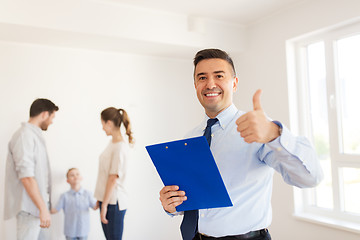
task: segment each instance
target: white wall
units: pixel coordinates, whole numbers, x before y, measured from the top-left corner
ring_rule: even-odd
[[[241,108],[247,109],[251,109],[252,105],[251,98],[257,88],[263,88],[262,104],[270,117],[280,120],[289,126],[289,114],[287,80],[286,64],[285,41],[289,39],[333,25],[343,21],[347,21],[360,16],[360,2],[357,0],[311,0],[303,2],[297,6],[278,13],[259,22],[249,27],[247,32],[248,42],[246,49],[238,58],[239,92],[235,100]],[[274,188],[272,201],[273,205],[273,222],[270,229],[274,240],[298,240],[302,239],[315,240],[319,239],[336,240],[340,239],[353,240],[360,238],[358,234],[297,220],[292,217],[293,211],[293,192],[292,188],[284,183],[277,173],[274,180]]]
[[[62,1],[35,0],[30,2],[15,0],[1,0],[0,17],[0,106],[2,123],[0,141],[0,169],[4,169],[7,150],[6,146],[13,132],[18,128],[21,121],[27,121],[29,105],[37,96],[52,99],[60,108],[54,124],[45,135],[52,164],[54,185],[54,199],[58,198],[60,193],[68,188],[64,175],[67,169],[75,166],[79,168],[84,176],[83,186],[93,191],[96,179],[98,157],[108,141],[101,129],[99,113],[108,106],[123,107],[128,111],[132,121],[136,140],[136,144],[132,154],[132,163],[129,175],[131,203],[126,218],[124,237],[128,239],[180,239],[179,228],[180,218],[170,219],[163,211],[158,198],[158,193],[162,184],[145,150],[146,145],[180,138],[202,118],[203,111],[196,99],[192,77],[192,58],[197,50],[207,47],[227,48],[228,51],[240,52],[243,48],[243,27],[235,24],[222,22],[153,10],[137,8],[105,1],[66,0]],[[14,239],[15,229],[14,220],[5,222],[0,218],[0,239]],[[102,239],[102,233],[97,212],[93,212],[90,239]],[[52,232],[54,240],[62,236],[62,224],[63,217],[61,213],[54,217]],[[0,195],[3,196],[4,174],[0,173]],[[3,211],[3,200],[0,200],[0,216]]]
[[[125,221],[124,239],[179,239],[179,218],[172,219],[164,213],[158,198],[158,192],[162,188],[162,184],[145,149],[145,145],[181,138],[190,128],[199,122],[202,117],[202,110],[196,99],[192,77],[192,59],[182,60],[81,50],[62,48],[0,42],[0,107],[1,111],[0,140],[0,197],[4,197],[4,171],[7,152],[7,143],[22,121],[27,121],[30,104],[35,98],[42,97],[50,99],[61,108],[57,113],[54,123],[45,134],[53,172],[53,190],[55,203],[61,193],[69,188],[64,175],[69,167],[78,167],[84,176],[83,186],[93,192],[97,175],[98,157],[110,139],[103,133],[100,121],[100,111],[109,106],[122,107],[127,110],[132,121],[136,142],[131,154],[131,162],[129,174],[129,184],[130,203]],[[15,239],[15,221],[5,221],[0,217],[0,239]],[[91,213],[91,222],[92,226],[89,239],[104,239],[97,211]],[[53,215],[52,239],[62,239],[63,213]],[[0,215],[3,216],[3,199],[0,199]]]

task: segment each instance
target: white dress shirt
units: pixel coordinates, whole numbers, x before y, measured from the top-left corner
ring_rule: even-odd
[[[43,139],[42,130],[38,127],[27,122],[22,124],[21,128],[15,132],[8,146],[8,155],[6,165],[5,192],[4,198],[5,202],[4,213],[4,219],[6,220],[16,216],[20,211],[24,211],[34,216],[39,216],[39,210],[33,202],[26,191],[21,181],[22,178],[29,177],[34,177],[38,185],[41,196],[45,203],[50,203],[51,185],[50,166],[44,138]]]
[[[321,168],[315,152],[306,138],[293,136],[286,127],[284,127],[281,136],[271,142],[266,144],[254,143],[249,144],[245,142],[237,130],[237,126],[235,122],[244,112],[240,112],[233,104],[217,116],[219,121],[212,127],[212,133],[211,150],[234,207],[206,209],[199,210],[198,231],[209,236],[218,237],[230,235],[237,235],[261,229],[266,228],[270,225],[272,218],[271,200],[274,169],[279,172],[288,184],[300,187],[311,187],[320,182],[323,176]],[[202,123],[189,133],[187,137],[203,136],[208,118],[207,115]]]

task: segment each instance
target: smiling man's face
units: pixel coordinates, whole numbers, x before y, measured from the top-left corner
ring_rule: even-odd
[[[201,104],[204,108],[206,113],[210,118],[214,118],[222,111],[231,105],[232,103],[233,92],[235,92],[237,88],[238,80],[234,75],[231,65],[226,61],[222,59],[215,58],[201,60],[198,64],[195,69],[194,76],[194,82],[198,98]]]

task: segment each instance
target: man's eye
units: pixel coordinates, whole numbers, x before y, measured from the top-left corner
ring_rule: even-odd
[[[223,78],[223,75],[217,75],[217,78]]]
[[[207,78],[203,76],[204,77],[199,77],[199,80],[205,80]]]

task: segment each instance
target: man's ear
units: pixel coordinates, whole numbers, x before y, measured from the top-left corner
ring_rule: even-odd
[[[238,79],[236,76],[233,81],[233,92],[236,92],[237,90],[238,83]]]
[[[41,117],[43,120],[47,119],[50,115],[51,114],[47,111],[45,111],[41,113]]]

